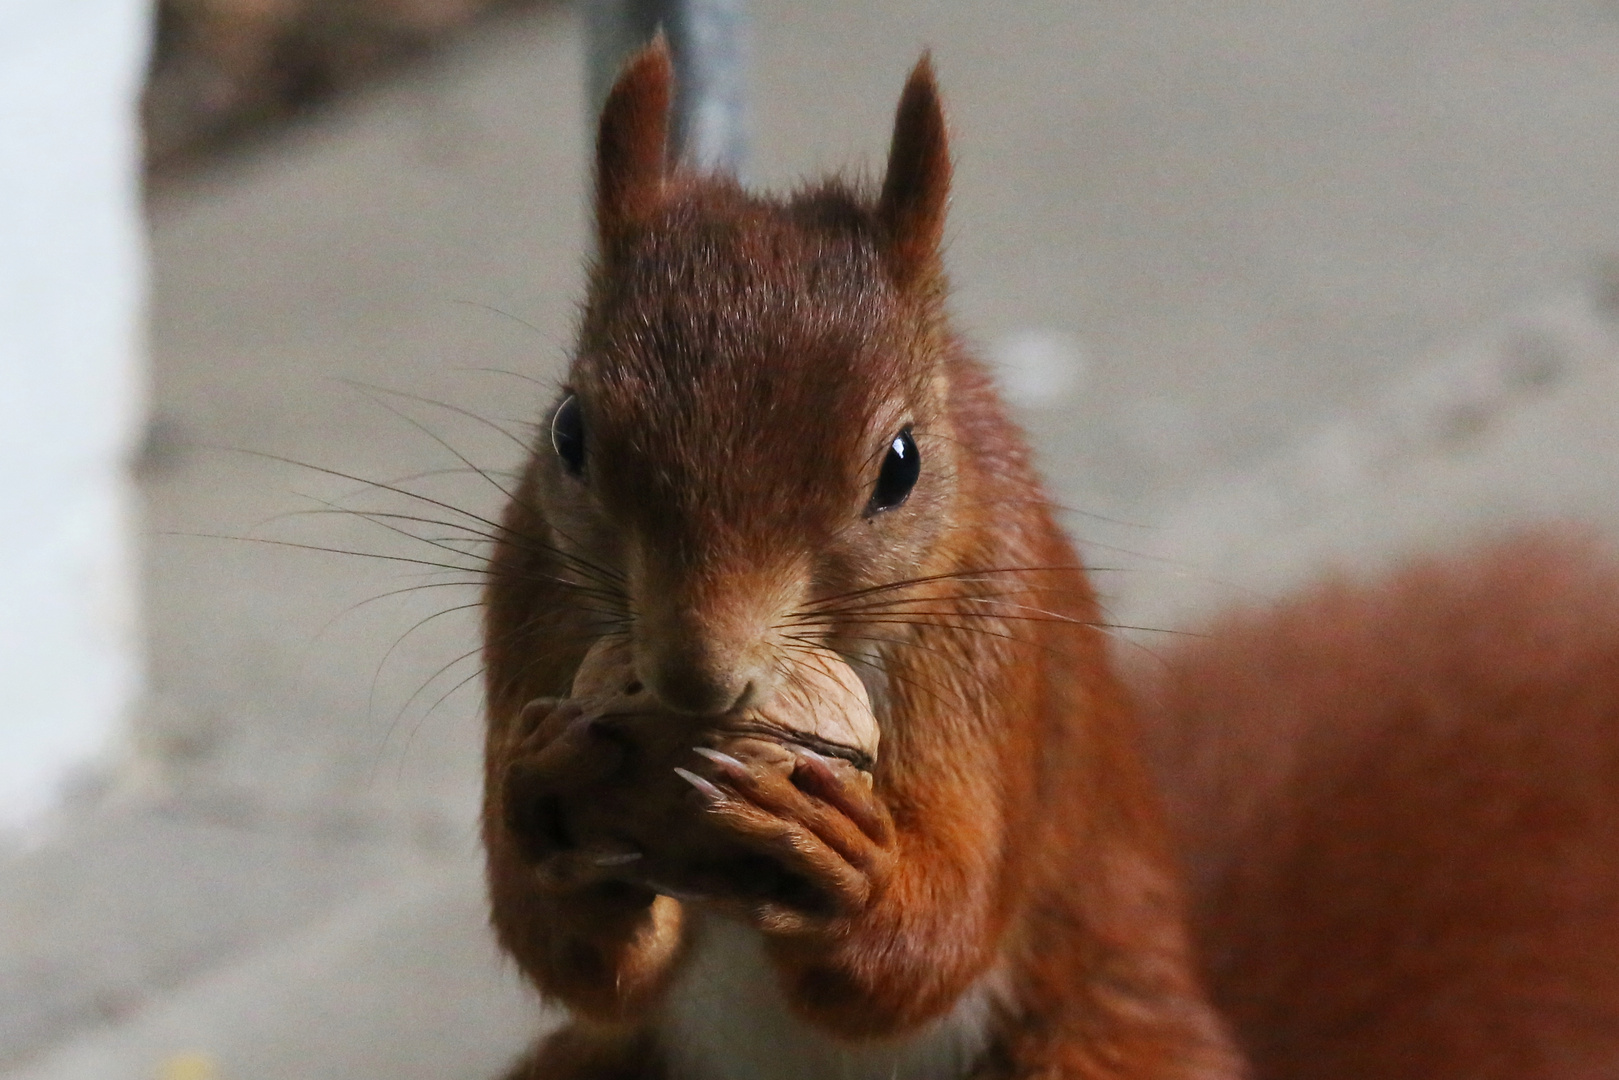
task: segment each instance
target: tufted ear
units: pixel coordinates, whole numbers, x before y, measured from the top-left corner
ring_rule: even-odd
[[[889,158],[878,207],[878,222],[884,233],[891,268],[902,285],[912,284],[937,267],[952,172],[945,122],[930,55],[925,52],[910,74],[897,109]]]
[[[672,62],[667,44],[661,31],[651,43],[631,58],[612,87],[600,117],[596,148],[596,227],[602,249],[606,250],[625,230],[650,216],[661,198],[668,169],[668,128],[673,79]]]

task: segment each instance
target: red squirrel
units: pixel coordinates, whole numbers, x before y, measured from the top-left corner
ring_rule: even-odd
[[[1012,1078],[1508,1075],[1469,1070],[1465,1032],[1484,1045],[1499,1033],[1466,1027],[1470,1004],[1413,989],[1446,978],[1449,898],[1462,905],[1458,934],[1490,928],[1478,904],[1511,891],[1519,863],[1509,862],[1491,880],[1421,885],[1421,920],[1408,924],[1389,850],[1418,859],[1425,835],[1440,845],[1457,800],[1492,788],[1487,776],[1406,811],[1384,805],[1419,777],[1441,776],[1445,761],[1404,762],[1397,753],[1351,758],[1349,770],[1297,732],[1313,687],[1275,680],[1283,704],[1254,702],[1293,642],[1304,652],[1316,611],[1291,616],[1301,631],[1231,631],[1229,651],[1191,652],[1138,707],[1113,665],[1104,624],[1075,548],[1055,520],[1021,435],[986,374],[950,326],[940,249],[952,164],[935,76],[925,56],[899,99],[886,172],[871,189],[834,179],[777,199],[669,163],[670,57],[656,43],[624,69],[601,114],[595,180],[597,254],[565,383],[504,517],[487,575],[484,653],[488,711],[483,828],[493,923],[499,942],[545,997],[571,1017],[510,1072],[511,1080],[1012,1080]],[[672,716],[713,717],[769,703],[809,649],[830,650],[858,672],[882,731],[871,772],[804,750],[786,774],[753,770],[724,754],[693,756],[681,828],[702,830],[778,871],[656,882],[636,877],[637,851],[590,849],[513,777],[524,755],[549,754],[568,765],[548,781],[584,798],[611,783],[626,750],[578,719],[530,704],[565,697],[588,648],[615,636],[632,657],[636,692],[649,691]],[[1608,1006],[1555,996],[1556,980],[1490,999],[1476,1014],[1490,1025],[1540,1024],[1509,1005],[1543,1008],[1547,1030],[1619,1032]],[[1518,814],[1550,816],[1540,829],[1550,843],[1565,825],[1563,803],[1466,803],[1464,846],[1515,832]],[[1590,955],[1557,938],[1594,988],[1619,935],[1609,907],[1589,909],[1601,931]],[[1501,980],[1540,964],[1531,934],[1472,957]],[[1613,795],[1618,744],[1569,765],[1581,784]],[[1489,849],[1441,866],[1489,877]],[[1403,992],[1415,1012],[1391,1021],[1381,994]],[[1231,718],[1229,739],[1210,735],[1222,707],[1264,719]],[[1372,675],[1333,689],[1394,695]],[[1338,827],[1396,828],[1415,846],[1376,833],[1357,837]],[[1424,1038],[1456,1036],[1424,1058]]]

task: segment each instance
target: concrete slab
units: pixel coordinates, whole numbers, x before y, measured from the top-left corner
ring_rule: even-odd
[[[81,1031],[126,1023],[162,996],[202,971],[229,965],[328,914],[332,908],[443,862],[403,837],[392,837],[356,822],[267,821],[261,814],[232,822],[228,808],[192,804],[100,815],[49,844],[0,866],[0,1070],[14,1065]]]
[[[1547,526],[1574,527],[1619,541],[1619,349],[1619,318],[1608,273],[1597,273],[1583,290],[1546,298],[1471,334],[1385,386],[1364,408],[1324,423],[1293,446],[1254,466],[1217,468],[1150,530],[1113,529],[1135,536],[1127,575],[1101,578],[1119,622],[1155,627],[1186,627],[1225,607],[1265,605],[1330,572],[1366,574],[1419,554],[1441,554],[1505,532]],[[1116,547],[1097,547],[1090,556],[1100,564],[1121,562]],[[1130,639],[1150,643],[1151,633]]]
[[[351,1080],[358,1077],[387,1077],[391,1080],[485,1080],[517,1056],[543,1025],[541,1010],[494,948],[483,928],[482,900],[474,865],[462,860],[435,873],[403,876],[354,898],[322,920],[194,981],[143,1014],[138,1022],[88,1034],[20,1071],[4,1074],[8,1080],[148,1080],[183,1076],[267,1080]]]

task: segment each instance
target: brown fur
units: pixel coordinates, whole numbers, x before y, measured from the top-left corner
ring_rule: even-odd
[[[1619,572],[1592,543],[1545,533],[1520,537],[1467,556],[1417,565],[1375,586],[1331,585],[1272,612],[1232,617],[1175,658],[1147,700],[1156,761],[1172,803],[1197,895],[1194,923],[1208,950],[1208,973],[1216,998],[1241,1032],[1261,1077],[1359,1078],[1575,1078],[1619,1075]]]
[[[669,108],[672,95],[672,61],[660,35],[658,47],[648,49],[634,57],[608,95],[599,124],[596,152],[597,185],[595,207],[598,241],[606,249],[654,213],[662,195],[668,152]]]
[[[658,45],[629,66],[602,117],[596,186],[601,241],[566,391],[580,405],[587,454],[576,476],[543,435],[505,517],[486,592],[488,727],[484,828],[494,929],[527,976],[575,1018],[512,1074],[527,1080],[663,1080],[671,1068],[658,1008],[692,949],[692,910],[706,907],[758,930],[790,1006],[803,1021],[848,1042],[904,1037],[949,1012],[970,988],[988,989],[995,1011],[974,1078],[1236,1078],[1248,1072],[1205,994],[1187,926],[1196,930],[1209,983],[1264,1077],[1594,1076],[1611,1069],[1619,1021],[1615,843],[1619,616],[1611,579],[1562,547],[1526,543],[1475,563],[1419,570],[1374,591],[1333,590],[1270,617],[1231,624],[1176,659],[1150,701],[1150,739],[1194,888],[1189,920],[1158,788],[1142,757],[1139,718],[1112,670],[1091,590],[985,372],[949,329],[938,249],[950,175],[944,121],[926,59],[905,87],[880,193],[829,183],[777,200],[665,166],[668,60]],[[746,845],[799,879],[810,895],[761,892],[740,876],[653,883],[622,869],[591,874],[566,833],[523,811],[532,794],[506,782],[548,727],[519,720],[528,701],[564,695],[589,644],[626,635],[637,675],[669,709],[702,717],[767,700],[803,646],[832,647],[869,677],[883,738],[871,788],[810,764],[790,781],[707,770],[723,797],[693,799],[691,825]],[[879,514],[867,509],[888,446],[902,428],[913,433],[924,467],[909,499]],[[585,731],[570,782],[586,791],[614,769]]]

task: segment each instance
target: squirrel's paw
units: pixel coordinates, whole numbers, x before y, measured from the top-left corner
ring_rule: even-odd
[[[623,762],[622,743],[605,735],[594,714],[569,701],[539,699],[527,706],[519,720],[501,791],[505,827],[525,861],[533,867],[540,884],[564,891],[601,881],[641,858],[640,852],[621,846],[581,846],[571,834],[562,801],[613,776]]]
[[[718,831],[747,854],[704,872],[696,887],[709,902],[744,918],[770,933],[791,934],[817,930],[862,912],[885,882],[894,859],[894,832],[890,814],[873,792],[869,780],[850,764],[794,745],[794,766],[790,774],[751,766],[720,751],[700,746],[704,776],[687,769],[676,770],[690,783],[705,826]]]

